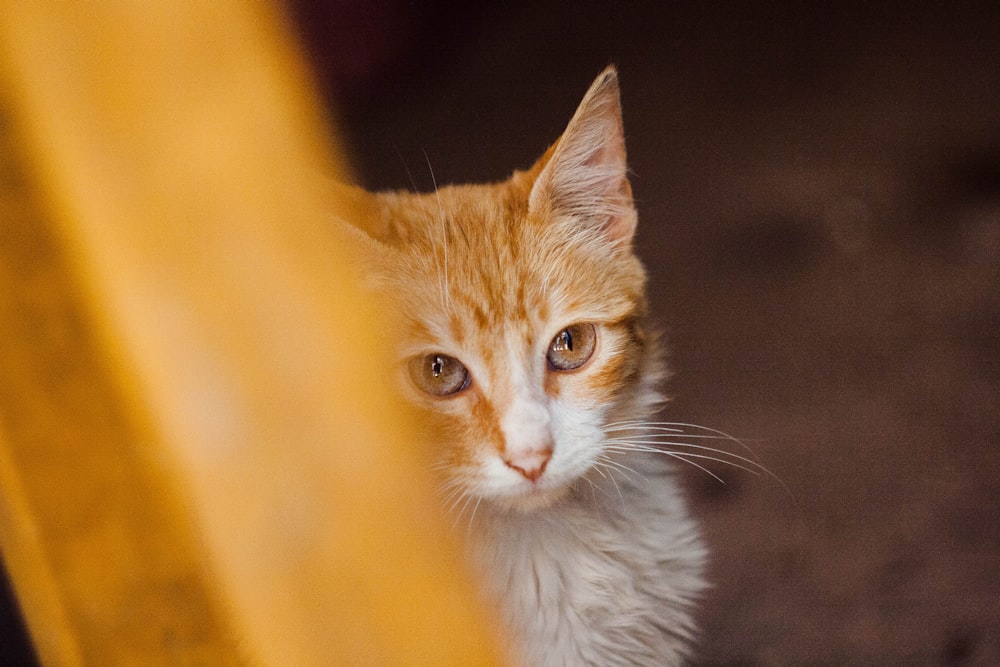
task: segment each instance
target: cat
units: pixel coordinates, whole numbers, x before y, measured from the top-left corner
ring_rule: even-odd
[[[481,578],[483,593],[499,610],[506,645],[517,665],[675,665],[689,656],[695,631],[693,608],[704,588],[705,547],[670,468],[669,458],[700,458],[695,449],[683,450],[675,427],[649,421],[664,401],[656,386],[665,376],[659,341],[646,322],[645,270],[632,248],[637,221],[627,170],[617,70],[611,66],[596,78],[559,140],[530,168],[496,184],[439,187],[430,193],[349,191],[351,219],[370,279],[389,304],[394,323],[387,325],[399,358],[399,390],[426,415],[426,437],[434,451],[450,511],[461,517],[471,564]]]

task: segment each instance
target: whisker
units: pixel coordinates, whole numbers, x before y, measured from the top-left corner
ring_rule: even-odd
[[[661,454],[683,461],[705,472],[724,484],[720,476],[690,459],[698,459],[712,461],[745,471],[756,476],[763,474],[777,482],[787,495],[794,500],[795,496],[782,479],[767,467],[756,461],[729,451],[689,443],[658,440],[620,438],[606,441],[601,445],[607,450],[620,453],[639,452]],[[678,451],[669,447],[698,451]]]
[[[742,442],[730,436],[706,434],[697,434],[685,433],[679,429],[660,427],[626,426],[628,427],[608,428],[604,431],[618,433],[632,431],[641,431],[646,435],[653,437],[672,437],[694,439],[703,439],[726,440],[739,443]]]
[[[448,265],[447,223],[440,195],[440,190],[428,154],[423,150],[424,156],[431,178],[438,207],[438,217],[440,225],[442,256],[441,265],[438,266],[439,273],[438,277],[439,291],[442,301],[442,305],[446,311],[450,312],[450,299]],[[437,265],[437,256],[435,252],[435,262]]]
[[[662,453],[682,461],[704,472],[716,480],[720,483],[725,485],[726,483],[721,477],[705,467],[693,461],[687,459],[684,454],[673,452],[665,451]]]
[[[665,442],[653,440],[638,440],[616,439],[607,441],[607,445],[625,446],[628,450],[649,452],[672,451],[663,448],[668,447],[677,447],[702,451],[727,456],[752,466],[755,470],[746,469],[758,475],[757,469],[773,477],[773,473],[760,463],[748,458],[725,450],[688,443],[669,441]],[[617,451],[626,451],[626,449],[620,449]],[[736,463],[728,462],[735,466]]]
[[[470,515],[466,531],[471,533],[473,522],[481,502],[482,502],[482,497],[480,496],[474,506],[471,515]]]
[[[607,431],[619,431],[640,429],[647,430],[657,430],[668,431],[676,433],[683,433],[682,429],[676,428],[670,428],[641,421],[627,421],[623,422],[615,422],[607,424],[604,428]]]
[[[754,470],[748,469],[731,461],[726,463],[756,473],[757,469],[777,482],[790,497],[794,496],[783,480],[767,467],[760,463],[756,452],[743,440],[721,430],[693,423],[634,420],[624,420],[610,423],[605,426],[605,432],[609,434],[619,434],[625,431],[638,431],[634,436],[617,436],[612,442],[643,444],[658,447],[676,447],[706,451],[722,455],[745,463]],[[749,456],[742,456],[732,452],[678,441],[695,439],[724,440],[736,443]],[[687,430],[697,431],[692,433]]]
[[[621,474],[624,478],[631,481],[633,474],[637,474],[634,470],[623,465],[619,464],[609,457],[605,455],[594,461],[593,465],[603,468],[608,471],[609,478],[613,480],[616,472]]]
[[[465,498],[465,502],[461,506],[456,514],[452,524],[452,530],[456,529],[461,519],[474,497],[473,495],[467,493],[463,493],[463,497]],[[476,506],[478,507],[478,501]]]
[[[456,513],[459,517],[470,500],[470,496],[464,490],[459,489],[448,509],[449,513]],[[458,506],[462,503],[461,507]]]
[[[462,494],[456,498],[448,508],[447,513],[453,517],[452,525],[452,529],[456,528],[469,502],[469,496]],[[462,503],[461,507],[458,506]]]
[[[758,463],[730,452],[683,443],[657,443],[661,444],[674,444],[678,446],[697,449],[727,456],[744,462],[749,465],[743,465],[735,461],[707,454],[701,454],[693,452],[685,452],[639,444],[627,442],[609,442],[604,444],[607,450],[618,452],[641,452],[661,454],[681,460],[694,466],[704,471],[713,477],[722,481],[720,477],[702,466],[689,459],[699,459],[712,461],[742,470],[758,477],[763,473],[776,480],[786,491],[790,493],[783,481],[767,468]]]
[[[600,461],[595,461],[594,465],[594,469],[606,479],[608,479],[614,487],[620,499],[623,509],[625,506],[624,496],[622,493],[620,488],[612,473],[614,469],[607,468],[606,464]],[[608,475],[605,475],[601,470],[602,467],[608,469]]]
[[[460,487],[457,486],[449,492],[447,496],[443,499],[442,503],[446,505],[446,513],[450,514],[454,512],[457,506],[465,496],[464,490]]]
[[[737,444],[752,456],[756,457],[756,453],[747,445],[745,440],[736,437],[720,430],[709,427],[691,423],[677,422],[649,422],[648,427],[654,430],[666,430],[680,428],[682,433],[684,429],[694,429],[705,433],[700,434],[692,434],[684,433],[683,437],[692,438],[716,438],[728,440]]]
[[[621,471],[626,477],[630,479],[630,475],[635,475],[641,479],[645,480],[646,479],[642,474],[630,467],[625,465],[619,461],[613,459],[605,454],[601,454],[598,459],[604,465]]]
[[[400,150],[398,146],[394,146],[394,150],[404,169],[412,188],[412,192],[416,193],[420,191],[405,158]],[[425,155],[426,157],[426,151],[424,151]]]
[[[665,453],[676,458],[681,458],[685,460],[692,458],[712,461],[735,468],[739,469],[754,475],[759,476],[761,473],[753,469],[735,462],[720,458],[707,455],[687,452],[666,451]]]

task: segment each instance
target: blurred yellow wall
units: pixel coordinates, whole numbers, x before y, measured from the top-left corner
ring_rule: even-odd
[[[378,325],[364,306],[332,230],[327,178],[344,176],[344,167],[281,14],[268,5],[235,1],[140,3],[112,1],[96,3],[11,3],[0,15],[2,179],[0,192],[0,545],[38,652],[46,664],[492,664],[497,655],[487,615],[477,604],[438,511],[421,456],[407,435],[410,416],[386,394],[387,367],[367,332]]]

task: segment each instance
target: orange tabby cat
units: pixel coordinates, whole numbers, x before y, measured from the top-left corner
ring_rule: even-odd
[[[663,374],[655,339],[646,329],[645,271],[631,248],[637,220],[627,175],[617,73],[610,67],[595,80],[561,138],[532,168],[498,184],[443,187],[430,194],[354,192],[356,236],[371,278],[392,308],[391,341],[398,349],[402,391],[428,415],[428,443],[438,460],[450,506],[468,527],[468,551],[487,595],[498,604],[515,660],[526,665],[665,665],[683,660],[693,632],[691,605],[703,588],[704,549],[668,466],[666,452],[659,438],[675,432],[648,420],[662,400],[655,387]]]

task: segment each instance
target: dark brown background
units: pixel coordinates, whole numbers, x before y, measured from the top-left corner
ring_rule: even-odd
[[[444,1],[376,3],[386,16],[370,23],[333,5],[299,4],[298,15],[312,57],[346,125],[360,180],[369,188],[432,188],[429,162],[439,183],[500,179],[529,164],[558,136],[592,78],[610,61],[619,66],[631,167],[640,214],[639,250],[650,267],[653,307],[668,333],[674,374],[665,419],[709,425],[742,437],[785,484],[724,469],[725,486],[694,470],[686,478],[712,550],[712,590],[703,606],[700,662],[707,664],[1000,664],[1000,10],[985,3],[930,8],[914,3],[887,4],[594,2],[497,3],[485,10]]]
[[[346,133],[359,181],[371,188],[432,188],[431,165],[438,183],[504,179],[512,169],[527,167],[561,131],[592,78],[611,61],[619,66],[634,189],[640,213],[639,251],[650,267],[652,306],[668,334],[673,370],[666,419],[715,427],[742,437],[783,483],[719,467],[725,486],[692,469],[685,478],[712,551],[712,588],[701,611],[700,664],[1000,665],[1000,10],[995,3],[952,3],[936,9],[914,3],[685,3],[573,2],[499,3],[483,8],[456,0],[300,1],[289,5],[316,71]]]

